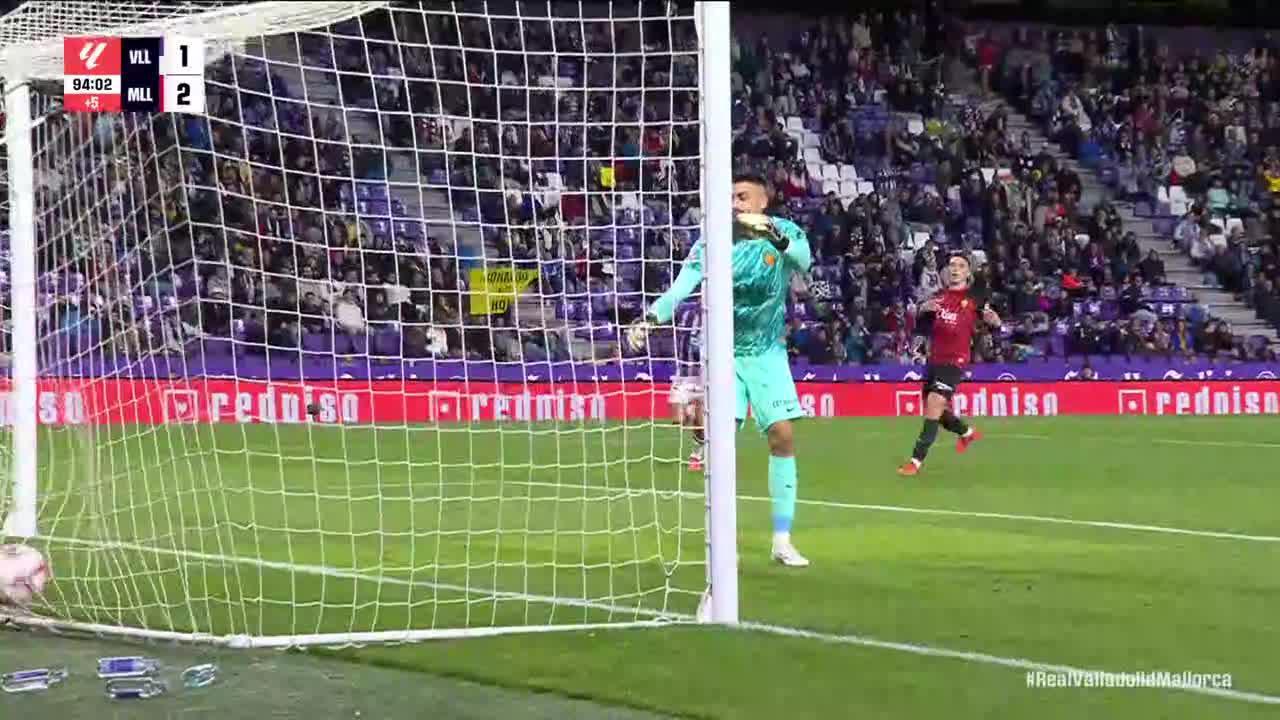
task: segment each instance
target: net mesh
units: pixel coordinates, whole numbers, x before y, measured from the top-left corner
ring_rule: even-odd
[[[48,92],[33,93],[40,384],[39,529],[58,577],[37,612],[105,625],[218,635],[273,636],[687,618],[704,587],[702,481],[683,470],[688,440],[667,419],[666,397],[644,382],[668,374],[676,336],[660,331],[640,354],[619,342],[619,329],[666,285],[698,234],[698,61],[692,4],[487,3],[398,4],[315,30],[246,38],[206,68],[207,115],[64,115]]]

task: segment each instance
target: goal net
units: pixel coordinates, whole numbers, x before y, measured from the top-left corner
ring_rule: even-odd
[[[112,4],[31,3],[4,20],[7,144],[8,219],[3,257],[32,257],[35,270],[5,267],[7,366],[15,367],[4,412],[13,433],[0,498],[7,529],[49,553],[56,580],[27,618],[117,632],[286,645],[691,619],[707,586],[704,479],[684,468],[691,440],[670,418],[666,391],[678,334],[659,330],[640,354],[620,342],[620,330],[667,286],[701,227],[699,37],[693,3],[457,3]],[[60,108],[61,33],[207,37],[206,114],[66,114]],[[34,331],[34,382],[22,379],[22,359]],[[34,301],[33,329],[12,318]]]

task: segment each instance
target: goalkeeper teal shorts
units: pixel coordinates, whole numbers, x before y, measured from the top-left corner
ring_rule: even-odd
[[[736,417],[740,428],[745,424],[749,408],[759,430],[763,433],[776,422],[804,417],[805,415],[800,403],[785,348],[779,345],[759,355],[735,357],[736,381]]]

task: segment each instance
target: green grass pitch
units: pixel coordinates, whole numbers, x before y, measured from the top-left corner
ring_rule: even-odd
[[[1099,670],[1229,673],[1238,692],[1280,697],[1280,428],[1269,418],[1049,418],[980,421],[987,439],[959,457],[944,432],[921,478],[904,480],[893,474],[914,441],[918,420],[806,421],[797,428],[801,500],[794,539],[813,567],[793,571],[770,564],[765,445],[753,431],[738,434],[742,619],[767,629],[733,631],[702,627],[550,633],[343,650],[350,660],[687,716],[729,718],[1078,718],[1273,717],[1278,708],[1256,702],[1162,689],[1028,689],[1024,661]],[[48,447],[40,523],[59,578],[47,599],[86,620],[249,635],[612,621],[693,612],[698,591],[703,576],[702,478],[683,471],[678,430],[647,424],[596,426],[490,426],[391,429],[278,426],[119,428],[93,436],[56,430]]]

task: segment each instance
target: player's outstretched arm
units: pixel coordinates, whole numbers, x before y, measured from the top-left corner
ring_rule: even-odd
[[[645,317],[656,322],[664,323],[671,321],[677,307],[699,286],[703,278],[702,263],[703,241],[699,240],[692,247],[673,283],[646,311]]]
[[[669,322],[673,317],[677,307],[698,287],[702,279],[702,242],[698,241],[692,247],[671,287],[648,307],[641,318],[630,325],[625,334],[626,343],[633,349],[638,350],[644,346],[652,325]]]

